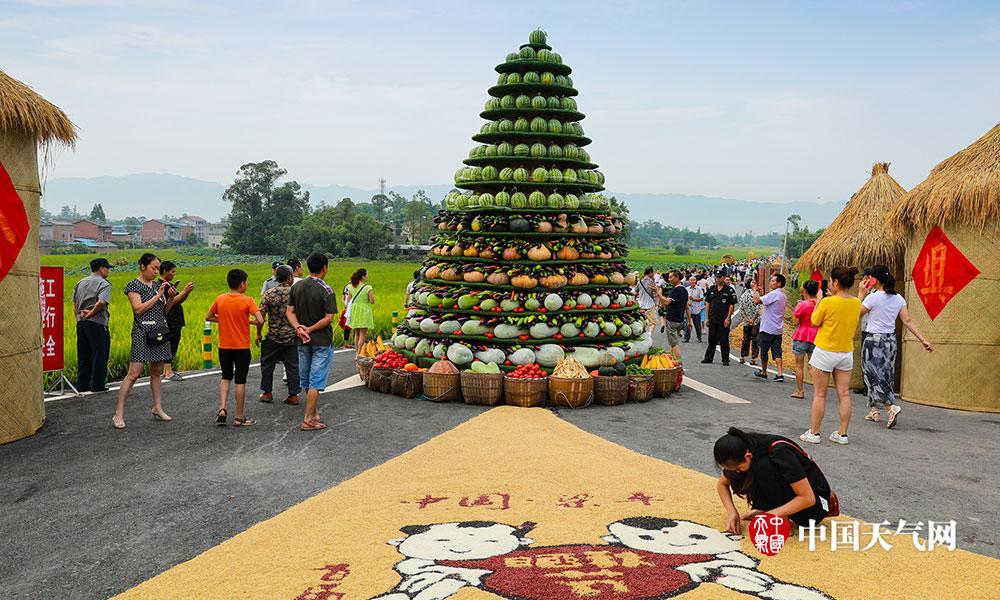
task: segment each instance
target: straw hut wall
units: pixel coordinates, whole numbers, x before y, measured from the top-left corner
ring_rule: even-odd
[[[38,168],[38,150],[53,141],[71,145],[75,142],[76,134],[73,124],[63,112],[22,83],[0,71],[0,164],[7,173],[23,206],[30,228],[26,241],[6,276],[0,282],[0,443],[5,443],[34,434],[41,426],[45,417],[42,389],[41,329],[39,301],[39,204],[41,192]]]
[[[901,226],[886,224],[886,216],[906,191],[888,172],[890,163],[877,162],[872,166],[870,178],[851,198],[842,211],[803,255],[795,266],[796,270],[808,272],[819,269],[827,279],[832,269],[838,266],[854,266],[860,271],[866,267],[881,264],[887,265],[895,273],[898,281],[902,281],[901,267],[904,242],[904,230]],[[857,390],[865,388],[861,367],[860,326],[855,338],[854,365],[850,387]],[[811,383],[811,376],[806,368],[806,381]]]
[[[1000,412],[1000,284],[1000,126],[999,122],[987,133],[969,146],[935,166],[926,179],[903,197],[889,216],[890,221],[903,227],[907,233],[904,268],[908,308],[913,321],[934,346],[933,353],[927,353],[913,335],[906,331],[902,341],[902,377],[901,396],[906,400],[924,404],[979,411]],[[956,272],[963,260],[959,253],[980,272],[959,290]],[[934,227],[939,227],[953,246],[938,243],[931,254],[920,254]],[[950,299],[933,319],[918,292]]]

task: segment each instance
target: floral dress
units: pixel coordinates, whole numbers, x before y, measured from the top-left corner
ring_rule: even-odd
[[[157,345],[151,345],[146,337],[145,332],[156,327],[167,327],[166,312],[166,296],[164,296],[142,315],[134,315],[130,361],[139,363],[168,362],[172,359],[172,354],[168,336],[163,342]],[[126,296],[132,292],[139,294],[142,303],[148,302],[156,295],[156,291],[149,285],[137,278],[129,282],[124,289]]]

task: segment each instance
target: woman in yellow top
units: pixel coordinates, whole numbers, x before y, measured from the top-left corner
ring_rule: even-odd
[[[811,428],[800,436],[801,441],[817,444],[821,441],[819,431],[824,417],[827,388],[832,373],[839,402],[840,428],[831,434],[830,439],[833,443],[848,444],[848,429],[852,410],[849,386],[853,365],[854,338],[861,312],[861,304],[857,297],[850,293],[858,270],[852,267],[835,267],[831,274],[831,294],[819,300],[811,316],[812,324],[819,329],[814,340],[815,348],[809,363],[813,380],[813,399],[811,415]]]

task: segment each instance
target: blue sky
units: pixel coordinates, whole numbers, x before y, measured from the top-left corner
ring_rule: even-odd
[[[48,177],[119,175],[152,170],[228,183],[241,163],[272,158],[302,182],[374,188],[382,175],[397,184],[446,183],[472,146],[487,88],[496,82],[494,67],[538,25],[549,33],[549,42],[572,68],[592,158],[601,165],[611,190],[715,195],[760,201],[845,201],[865,180],[873,161],[892,161],[891,173],[908,189],[923,179],[933,165],[987,132],[1000,118],[1000,6],[997,2],[844,1],[832,2],[451,2],[270,1],[4,0],[0,20],[0,67],[60,105],[81,128],[77,150],[58,152]]]

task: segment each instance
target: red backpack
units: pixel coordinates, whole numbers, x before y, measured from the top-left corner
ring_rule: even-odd
[[[787,445],[812,462],[822,475],[822,472],[817,462],[799,446],[786,440],[775,440],[769,447],[769,453],[773,450],[776,445],[781,444]],[[831,485],[828,516],[833,517],[840,516],[840,511],[839,500]],[[828,485],[829,480],[827,479]]]

